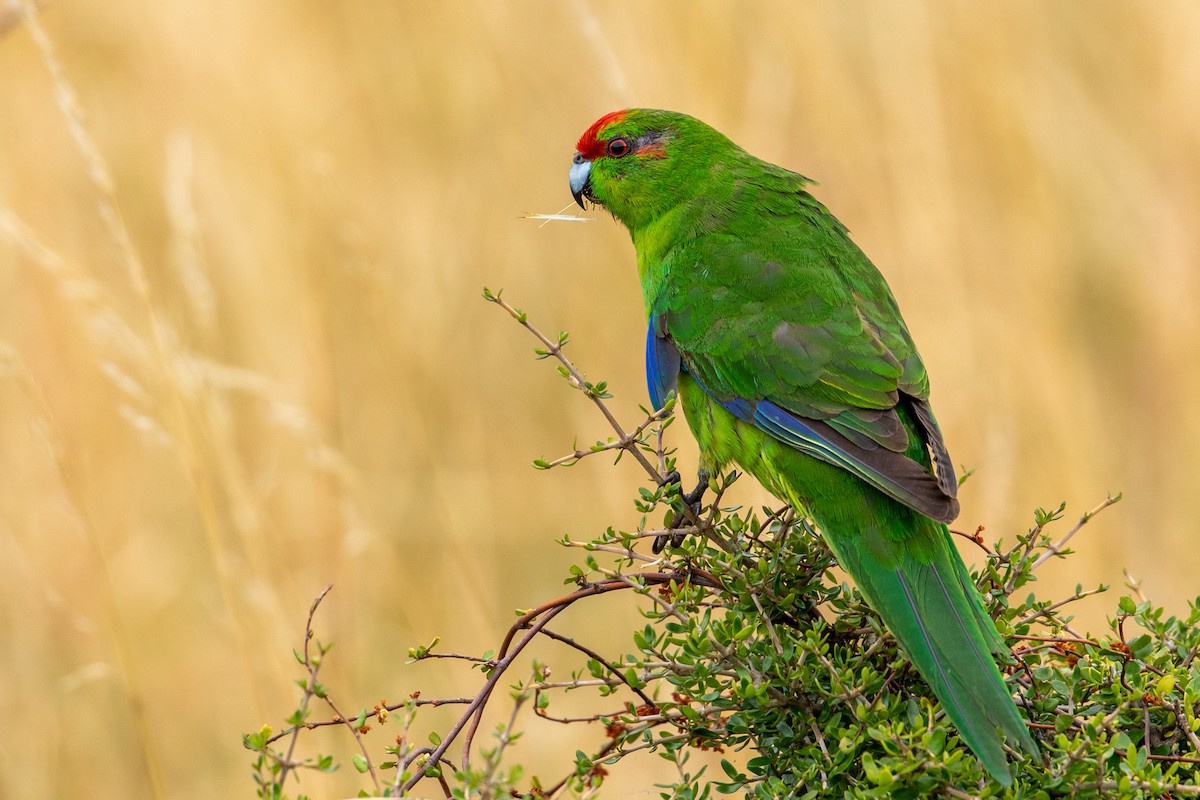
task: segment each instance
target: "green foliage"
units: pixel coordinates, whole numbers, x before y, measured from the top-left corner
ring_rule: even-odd
[[[673,763],[678,779],[660,787],[662,797],[922,798],[1174,797],[1200,795],[1200,598],[1181,619],[1146,601],[1137,586],[1118,600],[1107,631],[1095,636],[1078,633],[1067,613],[1075,602],[1107,590],[1102,586],[1048,602],[1024,591],[1047,560],[1070,556],[1066,545],[1092,516],[1120,498],[1109,498],[1056,541],[1046,533],[1064,517],[1064,507],[1035,511],[1033,528],[1010,544],[961,535],[979,548],[983,567],[974,575],[996,625],[1015,653],[1002,670],[1043,754],[1041,760],[1013,753],[1014,784],[1008,790],[991,780],[861,595],[833,573],[834,558],[816,531],[794,509],[746,509],[725,505],[725,492],[738,475],[715,476],[713,505],[699,511],[684,506],[662,435],[670,409],[654,413],[627,435],[603,405],[607,386],[585,382],[561,351],[568,337],[546,338],[520,312],[488,293],[543,344],[534,355],[557,357],[569,383],[602,409],[617,433],[611,442],[535,465],[546,470],[604,452],[629,453],[653,478],[633,499],[640,523],[629,532],[611,528],[588,542],[562,541],[582,554],[565,579],[571,593],[519,614],[498,649],[476,656],[438,652],[438,641],[408,650],[412,661],[446,657],[479,670],[483,683],[473,698],[425,698],[408,688],[406,700],[343,716],[316,675],[329,648],[314,642],[311,621],[324,592],[314,601],[298,661],[305,671],[301,700],[281,732],[265,728],[245,736],[261,798],[285,798],[285,779],[299,768],[336,770],[332,756],[296,757],[297,738],[312,727],[337,724],[349,730],[357,746],[350,763],[371,782],[363,793],[384,796],[504,797],[593,797],[606,775],[627,760],[656,756]],[[631,633],[628,651],[610,658],[545,625],[576,602],[602,613],[604,604],[636,601],[646,621]],[[579,741],[576,756],[555,781],[526,775],[519,750],[520,726],[529,717],[549,719]],[[555,640],[586,664],[565,680],[550,681],[550,666],[522,656],[530,641]],[[461,718],[447,729],[421,728],[421,708],[452,703],[463,706]],[[564,692],[591,693],[590,715],[555,718],[555,704]],[[487,706],[508,711],[476,753],[470,746]],[[366,732],[387,725],[385,758],[378,760]],[[662,559],[647,554],[647,540],[681,539]],[[529,663],[527,677],[494,692],[517,663]],[[334,715],[315,721],[309,704],[320,700]]]
[[[588,543],[575,543],[584,553],[567,581],[581,590],[609,583],[639,595],[645,623],[631,634],[631,650],[612,659],[593,658],[567,683],[549,684],[547,668],[535,663],[528,679],[510,686],[513,715],[493,732],[493,744],[465,771],[444,763],[439,777],[451,796],[538,796],[539,780],[527,781],[518,758],[511,764],[500,756],[519,739],[516,710],[532,705],[537,715],[549,717],[561,691],[591,691],[608,740],[588,751],[596,727],[577,726],[581,749],[560,791],[569,796],[589,795],[615,765],[636,754],[653,753],[678,765],[679,781],[661,788],[663,798],[721,796],[840,798],[955,796],[999,797],[1170,797],[1200,792],[1197,710],[1200,706],[1200,610],[1193,604],[1182,619],[1136,596],[1122,596],[1104,636],[1077,636],[1063,609],[1102,588],[1048,603],[1030,595],[1020,602],[1003,587],[1020,588],[1036,578],[1031,568],[1053,545],[1042,529],[1062,516],[1038,511],[1034,532],[989,549],[977,579],[1000,629],[1020,655],[1006,669],[1011,687],[1030,722],[1046,760],[1014,757],[1015,785],[1007,791],[989,778],[860,595],[830,573],[835,560],[816,532],[791,510],[720,508],[706,512],[712,535],[691,537],[662,564],[635,549],[659,530],[607,531]],[[272,731],[266,728],[245,737],[246,746],[256,752],[261,797],[283,797],[277,777],[284,759],[268,745]],[[424,763],[413,743],[385,748],[395,759],[378,766],[401,778],[416,776]],[[380,720],[379,707],[348,720],[352,728],[395,719],[405,732],[414,728],[418,705],[411,700]],[[675,491],[638,493],[637,507],[664,511]],[[369,755],[355,752],[351,763],[361,773],[369,771]],[[434,657],[435,643],[409,650],[414,659]],[[472,661],[487,673],[496,669],[494,653]],[[330,771],[333,760],[325,755],[304,765]],[[310,677],[298,682],[309,696],[321,686]],[[435,732],[427,740],[437,747],[444,739]],[[307,717],[303,705],[290,722]],[[589,603],[617,602],[591,595]]]
[[[690,775],[663,796],[698,796],[704,789],[762,797],[927,797],[953,789],[982,797],[1143,797],[1198,793],[1197,710],[1200,700],[1200,671],[1194,660],[1200,648],[1200,610],[1193,604],[1183,620],[1146,601],[1123,596],[1106,635],[1094,638],[1076,636],[1062,609],[1091,593],[1081,589],[1057,603],[1011,600],[1004,586],[1019,587],[1035,579],[1032,568],[1054,545],[1041,529],[1061,517],[1038,512],[1036,532],[1019,538],[1012,548],[991,548],[978,579],[1002,633],[1018,647],[1019,659],[1008,666],[1009,683],[1030,720],[1046,761],[1016,757],[1016,785],[1009,791],[990,781],[977,760],[965,749],[932,695],[856,592],[831,577],[832,557],[818,536],[787,512],[758,514],[731,509],[711,514],[715,532],[736,545],[728,552],[697,537],[673,557],[682,574],[668,600],[647,593],[650,624],[634,635],[639,668],[650,662],[666,666],[648,670],[644,683],[659,686],[658,711],[669,723],[646,729],[643,716],[624,715],[614,720],[628,729],[623,743],[653,744],[674,759],[696,749],[747,753],[739,765],[722,760],[722,776],[711,783]],[[719,578],[719,591],[689,582],[685,576],[704,572]],[[611,535],[601,540],[607,545],[628,543]]]

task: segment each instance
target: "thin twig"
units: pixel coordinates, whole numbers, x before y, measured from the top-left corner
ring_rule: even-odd
[[[300,704],[298,718],[302,720],[306,713],[317,684],[317,677],[322,661],[314,663],[309,654],[309,646],[313,636],[312,626],[315,613],[319,605],[332,588],[333,584],[328,584],[320,591],[311,604],[306,622],[303,646],[303,663],[309,675]],[[295,765],[293,757],[301,725],[292,727],[292,734],[276,783],[282,787],[290,771]]]
[[[1173,707],[1175,711],[1178,726],[1185,734],[1192,746],[1195,752],[1200,753],[1200,740],[1190,726],[1190,721],[1184,711],[1182,705],[1178,699],[1173,699]]]
[[[406,707],[410,705],[436,707],[444,705],[465,705],[471,702],[473,698],[461,697],[450,698],[411,699],[394,704],[380,705],[379,709],[390,713]],[[307,722],[280,730],[271,737],[265,740],[264,744],[270,744],[302,729],[310,730],[322,727],[338,726],[355,721],[339,715],[326,720]],[[378,717],[378,711],[373,711],[368,717]]]
[[[450,746],[461,733],[466,726],[486,704],[496,684],[514,660],[537,635],[542,627],[564,608],[552,608],[547,612],[545,617],[534,624],[527,635],[514,647],[511,653],[497,662],[484,686],[471,702],[461,717],[442,739],[438,746],[429,752],[429,757],[426,763],[438,763]],[[425,768],[421,768],[401,787],[402,793],[407,793],[426,775]],[[418,750],[406,757],[400,768],[403,769],[419,756],[424,754],[426,750]],[[464,766],[469,765],[469,741],[464,747]]]
[[[1008,638],[1053,643],[1083,644],[1098,647],[1103,647],[1103,645],[1097,641],[1090,639],[1063,637],[1052,637],[1014,634]]]
[[[542,614],[551,609],[559,607],[566,607],[583,598],[616,590],[636,588],[643,588],[641,584],[634,582],[628,577],[616,577],[589,584],[573,592],[542,604],[522,615],[510,628],[498,652],[498,658],[504,658],[508,647],[516,633]],[[636,573],[633,577],[649,585],[663,585],[673,581],[692,580],[714,589],[721,588],[720,583],[709,573],[699,570],[693,572],[681,573],[642,572]]]
[[[628,548],[620,548],[571,540],[564,542],[566,546],[584,549],[590,552],[606,552],[621,556],[624,559],[646,563],[660,563],[663,559],[658,557],[648,556]],[[638,538],[645,538],[655,534],[654,532],[638,532]]]
[[[1023,572],[1022,565],[1027,562],[1040,541],[1044,526],[1058,519],[1065,508],[1065,502],[1060,505],[1056,511],[1046,514],[1042,509],[1038,509],[1035,526],[1028,533],[1023,543],[1019,536],[1016,543],[1000,557],[1002,563],[1008,564],[1009,576],[1002,589],[1006,595],[1012,594],[1015,589],[1017,579]],[[1020,556],[1014,557],[1018,550],[1022,550]]]
[[[373,764],[364,742],[362,732],[354,725],[355,720],[347,719],[329,696],[325,694],[321,699],[326,703],[336,716],[341,718],[346,726],[350,729],[351,733],[359,747],[366,764],[367,770],[375,786],[376,793],[380,792],[380,784]]]
[[[647,425],[639,426],[632,435],[626,432],[592,384],[585,380],[574,364],[563,352],[563,342],[554,342],[528,320],[526,313],[510,305],[497,294],[485,289],[484,298],[502,308],[545,346],[545,350],[539,351],[540,357],[553,356],[560,364],[571,384],[585,394],[601,412],[616,434],[621,448],[631,453],[658,486],[666,485],[668,477],[652,464],[638,446],[641,433]],[[701,526],[702,522],[687,503],[681,505],[684,516],[694,525]],[[664,418],[672,412],[665,408],[653,413],[647,423],[655,421],[655,417]],[[723,542],[718,541],[719,545],[725,546]]]
[[[1050,545],[1046,551],[1030,566],[1030,571],[1036,570],[1041,564],[1060,553],[1073,536],[1080,530],[1098,513],[1120,501],[1122,494],[1118,493],[1117,495],[1108,497],[1094,508],[1084,514],[1070,531],[1058,541]]]
[[[585,393],[599,409],[624,445],[645,470],[661,484],[666,480],[638,449],[628,447],[633,441],[607,406],[579,372],[571,360],[566,357],[560,344],[554,342],[528,321],[526,314],[510,305],[497,294],[486,292],[484,297],[502,308],[544,345],[548,354],[554,356],[567,372],[570,383]]]
[[[979,796],[968,793],[946,785],[942,790],[945,795],[960,800],[980,800]]]
[[[573,453],[548,461],[541,461],[536,464],[540,469],[548,469],[560,466],[571,466],[586,457],[614,450],[631,450],[634,446],[642,441],[642,436],[648,428],[661,421],[671,413],[666,407],[652,413],[625,438],[617,438],[607,442],[600,443],[586,450],[576,449]],[[666,473],[656,470],[655,475],[661,475]]]
[[[571,638],[557,633],[546,628],[541,631],[545,636],[565,644],[583,653],[598,662],[608,671],[625,684],[646,704],[654,704],[654,701],[639,688],[629,683],[624,674],[595,651]]]
[[[982,535],[985,526],[979,525],[974,534],[970,534],[951,528],[948,529],[951,534],[961,537],[971,542],[984,551],[984,553],[991,556],[996,554],[985,542]]]
[[[1064,599],[1037,610],[1013,622],[1013,627],[1017,627],[1024,624],[1031,622],[1039,617],[1047,615],[1050,612],[1063,606],[1089,596],[1101,593],[1107,590],[1107,586],[1076,593]]]
[[[498,658],[485,685],[470,703],[458,721],[443,738],[439,745],[431,751],[422,749],[408,755],[404,762],[405,767],[422,754],[429,753],[429,761],[438,762],[452,743],[465,729],[463,763],[464,768],[469,765],[471,744],[482,717],[482,712],[497,682],[514,660],[554,617],[578,599],[618,589],[631,587],[622,581],[606,581],[601,584],[593,584],[549,603],[544,604],[522,616],[511,627],[500,649]],[[639,573],[647,583],[665,583],[679,578],[679,574],[657,573]],[[409,792],[426,774],[422,768],[403,785],[402,792]],[[529,632],[513,646],[512,641],[515,633],[529,625]]]

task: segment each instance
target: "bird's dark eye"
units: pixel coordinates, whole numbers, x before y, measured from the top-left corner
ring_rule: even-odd
[[[630,150],[629,142],[626,138],[618,137],[608,142],[607,147],[607,155],[618,158],[627,154]]]

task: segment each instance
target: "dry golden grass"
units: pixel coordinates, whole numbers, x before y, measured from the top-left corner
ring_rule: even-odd
[[[288,713],[298,672],[290,658],[312,595],[334,582],[317,627],[337,643],[325,677],[347,708],[414,689],[453,691],[462,672],[401,668],[405,648],[438,634],[458,650],[486,649],[518,608],[551,597],[571,556],[550,540],[636,520],[629,501],[640,472],[594,462],[546,475],[526,465],[605,433],[601,419],[530,354],[524,334],[478,298],[481,286],[502,287],[546,329],[571,328],[573,357],[595,378],[609,378],[627,414],[642,400],[640,305],[628,239],[614,223],[539,225],[521,214],[557,211],[568,199],[566,172],[575,137],[600,113],[631,104],[676,108],[704,118],[758,155],[803,171],[889,278],[935,379],[935,403],[956,460],[979,470],[964,489],[963,528],[986,523],[991,534],[1023,530],[1033,507],[1067,500],[1075,513],[1120,490],[1127,498],[1081,535],[1082,556],[1043,570],[1044,592],[1137,574],[1153,598],[1176,608],[1196,592],[1200,506],[1200,6],[1192,2],[992,3],[474,2],[452,3],[180,2],[53,2],[31,26],[0,1],[0,706],[0,796],[246,796],[253,792],[239,735]],[[522,745],[546,765],[575,749],[557,730],[536,729]],[[575,623],[615,646],[624,610]],[[612,796],[656,796],[647,773],[617,775]],[[354,793],[350,768],[328,783],[304,783],[317,796]],[[348,754],[339,733],[312,744]]]

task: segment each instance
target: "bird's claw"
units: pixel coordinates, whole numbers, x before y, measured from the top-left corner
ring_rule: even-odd
[[[680,499],[692,512],[691,517],[698,521],[702,507],[702,497],[709,487],[708,473],[700,471],[696,487],[691,491],[680,495]],[[653,554],[660,554],[669,544],[673,549],[681,546],[687,534],[677,531],[656,536],[652,548]],[[689,515],[672,509],[667,518],[665,526],[669,529],[673,529],[690,523]],[[681,485],[681,477],[677,471],[673,471],[667,475],[664,485],[672,484]]]

